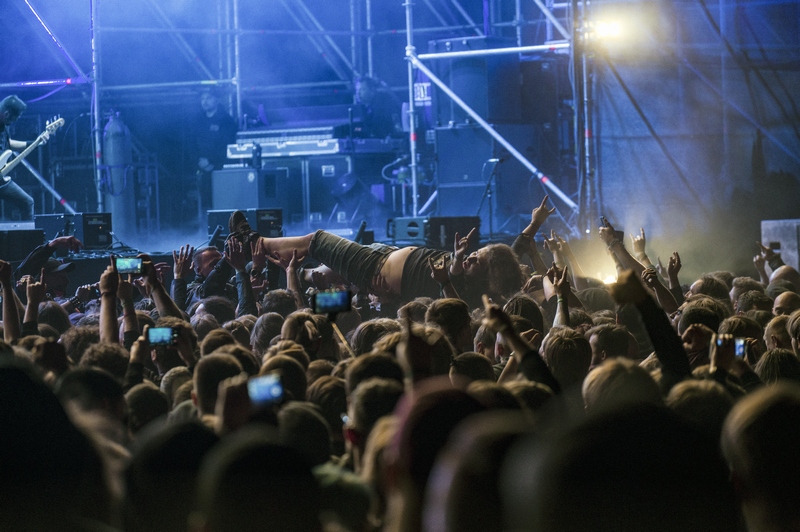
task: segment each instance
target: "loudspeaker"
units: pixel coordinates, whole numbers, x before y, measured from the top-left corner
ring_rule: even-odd
[[[779,253],[785,264],[792,266],[796,269],[800,269],[800,219],[791,219],[787,220],[763,220],[761,223],[761,241],[763,245],[769,247]]]
[[[9,262],[17,261],[21,261],[27,257],[31,251],[44,242],[44,234],[42,229],[27,229],[23,230],[4,230],[0,231],[0,257]]]
[[[477,57],[463,57],[452,59],[437,60],[433,66],[434,73],[441,79],[469,106],[483,118],[491,122],[505,122],[514,123],[520,121],[520,97],[521,87],[518,54],[504,54],[500,55]],[[478,50],[517,46],[514,40],[492,37],[470,37],[429,41],[429,52],[433,53],[442,52]],[[465,112],[437,87],[433,92],[435,119],[435,125],[446,125],[450,123],[463,123],[470,120]]]
[[[494,216],[494,228],[499,229],[508,219],[522,213],[531,213],[532,202],[541,201],[542,193],[536,187],[537,197],[530,197],[528,185],[531,177],[530,171],[510,155],[507,150],[484,130],[477,127],[436,128],[437,173],[439,209],[438,214],[445,216],[475,216],[487,184],[495,172],[492,193]],[[522,125],[498,125],[494,129],[536,166],[538,154],[534,126]],[[480,213],[484,226],[489,227],[488,199]]]
[[[214,210],[242,210],[262,208],[267,209],[281,209],[286,210],[295,207],[302,213],[302,180],[288,165],[284,164],[258,170],[250,168],[243,168],[225,169],[212,172],[212,205]],[[299,164],[296,170],[299,171]]]
[[[401,241],[406,244],[413,245],[422,245],[452,251],[456,232],[465,237],[473,228],[477,229],[474,242],[478,243],[481,223],[480,218],[472,216],[463,217],[409,217],[390,219],[387,225],[387,236],[394,241]]]
[[[49,240],[61,236],[69,236],[73,235],[84,244],[84,249],[106,249],[112,244],[112,223],[111,213],[77,213],[73,214],[61,214],[35,215],[34,219],[35,227],[43,230],[44,237]]]

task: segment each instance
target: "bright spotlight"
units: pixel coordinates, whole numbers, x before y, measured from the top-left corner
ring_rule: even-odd
[[[622,25],[616,21],[612,22],[606,21],[594,21],[594,33],[596,38],[603,39],[615,39],[620,37],[622,33]]]
[[[603,282],[607,285],[613,284],[617,282],[617,279],[615,275],[610,275],[606,277]]]

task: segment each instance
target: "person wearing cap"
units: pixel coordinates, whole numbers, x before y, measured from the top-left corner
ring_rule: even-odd
[[[75,236],[63,236],[54,239],[34,249],[22,262],[15,271],[15,276],[18,281],[26,275],[35,278],[43,271],[49,297],[65,306],[65,310],[73,314],[77,309],[78,297],[68,299],[67,289],[69,282],[68,273],[74,270],[75,264],[71,262],[65,263],[51,256],[59,249],[67,249],[73,252],[79,251],[84,245]]]

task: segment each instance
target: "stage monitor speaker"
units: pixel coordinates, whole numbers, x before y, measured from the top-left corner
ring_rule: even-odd
[[[781,257],[785,264],[792,266],[796,269],[800,269],[800,219],[789,219],[787,220],[765,220],[761,221],[761,241],[763,245],[772,249],[781,254]]]
[[[436,61],[432,68],[435,74],[441,79],[468,105],[482,117],[491,122],[501,122],[516,123],[520,121],[520,110],[521,88],[518,54],[504,54],[479,57],[463,57]],[[429,41],[429,53],[481,50],[516,46],[515,40],[493,37],[470,37]],[[433,92],[433,105],[436,116],[436,125],[446,125],[450,123],[464,123],[470,117],[437,87]]]
[[[44,242],[44,234],[42,229],[20,229],[16,230],[0,230],[0,257],[9,262],[21,261],[27,257],[31,251]]]
[[[476,250],[479,237],[481,221],[479,217],[468,216],[460,217],[408,217],[389,219],[387,226],[387,236],[395,242],[399,241],[411,245],[424,245],[435,248],[447,250],[452,250],[456,232],[465,237],[473,228],[477,229],[474,242]]]
[[[263,169],[239,168],[218,170],[212,173],[212,205],[214,210],[281,209],[285,212],[302,212],[302,179],[299,162],[278,162],[266,161]]]
[[[112,225],[110,213],[77,213],[75,214],[52,214],[35,216],[35,227],[43,230],[45,239],[51,240],[59,236],[74,236],[83,243],[85,249],[107,249],[112,243]]]

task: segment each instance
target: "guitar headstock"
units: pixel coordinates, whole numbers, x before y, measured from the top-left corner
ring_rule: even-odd
[[[57,129],[61,127],[65,124],[65,120],[61,117],[53,117],[53,119],[47,122],[46,129],[49,134],[54,134]]]

